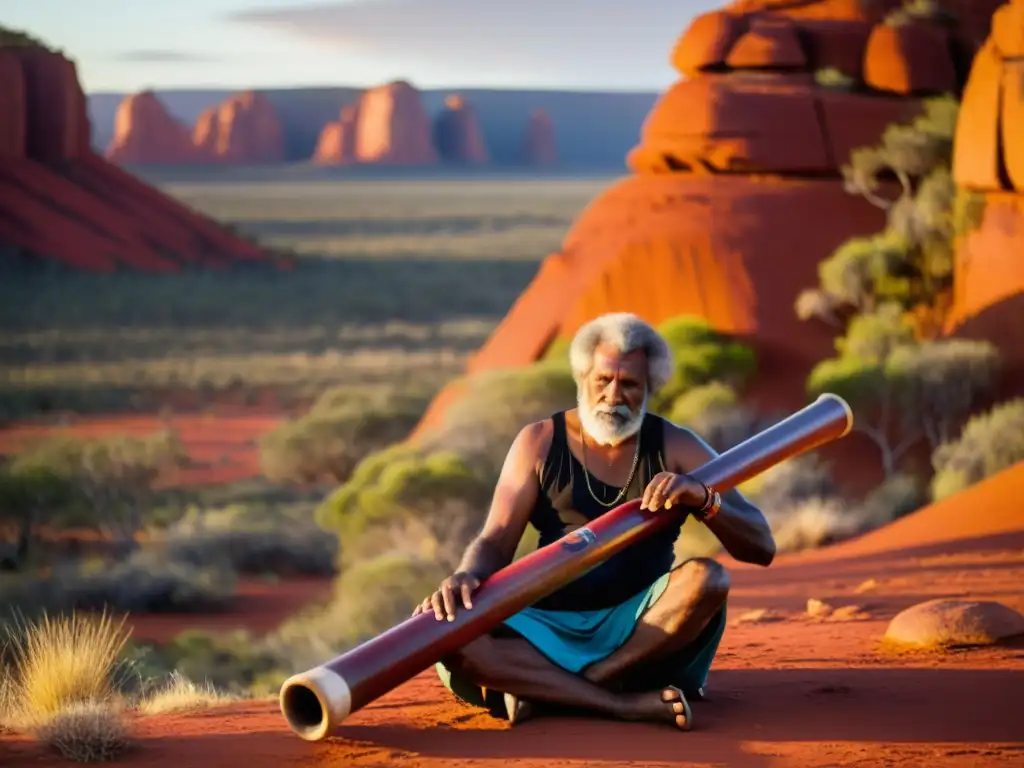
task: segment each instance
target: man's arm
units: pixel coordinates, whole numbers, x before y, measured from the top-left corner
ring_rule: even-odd
[[[721,508],[706,524],[719,540],[730,556],[739,561],[766,566],[770,565],[776,552],[776,545],[770,528],[762,512],[743,497],[739,491],[734,489],[720,495],[722,499]],[[666,457],[669,471],[690,473],[719,454],[694,432],[666,421]]]
[[[492,501],[483,529],[467,548],[457,570],[471,574],[482,581],[511,563],[528,522],[539,492],[538,464],[546,453],[546,446],[550,443],[551,431],[545,422],[537,422],[524,427],[513,442],[507,455],[493,495]]]

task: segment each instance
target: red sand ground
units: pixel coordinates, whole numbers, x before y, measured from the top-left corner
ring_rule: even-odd
[[[859,539],[822,551],[779,558],[768,570],[732,564],[731,621],[709,682],[710,699],[694,704],[695,731],[683,734],[666,727],[582,719],[537,719],[512,729],[480,712],[454,703],[428,672],[351,717],[330,741],[306,744],[288,731],[274,702],[254,702],[188,715],[147,719],[140,722],[141,744],[121,765],[162,767],[265,766],[406,766],[410,768],[573,767],[616,765],[651,767],[728,765],[770,768],[817,766],[1024,766],[1024,643],[952,652],[892,652],[879,644],[891,616],[914,603],[941,596],[995,599],[1024,611],[1024,516],[1018,504],[1024,485],[1024,463],[958,496]],[[27,741],[6,737],[1,743],[9,768],[54,764],[54,759]],[[837,607],[857,605],[865,616],[845,621],[823,621],[805,616],[807,599],[817,598]],[[749,611],[773,611],[776,620],[749,621]]]
[[[281,421],[281,412],[262,409],[231,409],[222,407],[213,413],[194,413],[173,415],[165,419],[155,414],[125,414],[91,417],[76,417],[65,426],[39,423],[16,424],[0,431],[0,454],[13,453],[28,442],[63,434],[80,437],[101,437],[123,434],[139,436],[170,428],[177,432],[195,466],[180,470],[175,480],[176,485],[193,486],[226,483],[260,476],[258,438],[275,428]]]

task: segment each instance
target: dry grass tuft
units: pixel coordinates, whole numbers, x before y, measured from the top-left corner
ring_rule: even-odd
[[[108,699],[99,701],[79,701],[67,706],[33,729],[35,737],[66,759],[81,763],[93,763],[109,761],[119,756],[131,746],[132,738],[130,723],[126,714],[117,701]]]
[[[138,712],[147,715],[154,715],[187,712],[213,707],[235,701],[235,697],[217,690],[212,685],[197,685],[181,674],[174,672],[167,684],[155,691],[138,705]]]
[[[14,727],[34,729],[71,706],[80,703],[109,701],[115,698],[113,675],[118,666],[118,658],[130,635],[130,630],[125,630],[125,618],[117,621],[105,612],[98,616],[76,613],[64,616],[52,617],[46,614],[31,622],[16,622],[9,634],[13,663],[6,686],[4,720]]]

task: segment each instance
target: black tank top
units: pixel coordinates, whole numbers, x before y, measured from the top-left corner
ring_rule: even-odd
[[[608,507],[595,500],[588,489],[582,464],[570,450],[566,432],[565,411],[553,415],[553,438],[540,478],[541,492],[529,521],[539,532],[538,546],[543,547],[561,538],[571,529],[585,525],[622,503],[640,497],[654,475],[664,470],[664,420],[657,416],[647,413],[640,429],[640,454],[637,469],[626,493],[616,505]],[[683,520],[633,544],[534,605],[538,608],[550,610],[592,610],[614,606],[643,590],[671,568],[674,557],[674,546],[682,525]],[[609,504],[622,489],[604,483],[590,473],[590,487],[598,498]]]

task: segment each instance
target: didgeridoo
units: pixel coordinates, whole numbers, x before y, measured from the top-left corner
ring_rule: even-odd
[[[509,617],[555,591],[631,544],[678,519],[685,509],[653,512],[640,509],[640,500],[632,500],[613,509],[586,525],[514,562],[485,580],[474,595],[472,610],[460,609],[452,622],[437,620],[432,612],[416,615],[324,664],[295,675],[284,682],[280,692],[280,708],[290,728],[301,738],[312,741],[323,739],[348,716],[430,667],[441,659],[494,628]],[[724,492],[783,461],[845,436],[853,427],[853,415],[848,403],[834,394],[824,394],[803,409],[714,458],[690,474],[701,482]]]

